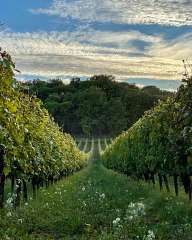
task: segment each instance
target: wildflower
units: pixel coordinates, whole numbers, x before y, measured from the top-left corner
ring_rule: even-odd
[[[100,196],[100,198],[104,198],[103,199],[105,198],[105,194],[103,192]]]
[[[144,240],[151,240],[155,239],[155,235],[153,231],[152,230],[148,230],[148,233],[147,234],[144,238]]]
[[[82,187],[82,191],[85,191],[85,187]]]
[[[129,220],[133,220],[134,216],[131,215],[127,217]]]
[[[9,197],[11,198],[8,198],[6,202],[8,205],[12,203],[13,199],[14,198]]]
[[[14,199],[15,199],[15,195],[13,193],[13,195],[9,197],[6,201],[6,206],[9,208],[13,207]]]
[[[21,179],[17,179],[17,182],[18,184],[15,185],[16,189],[20,187],[19,183],[20,184],[21,184],[22,180],[21,182]]]
[[[119,217],[114,220],[113,221],[113,225],[117,225],[120,221],[121,219]]]
[[[9,211],[7,214],[7,217],[11,217],[12,215],[11,211],[10,213]]]
[[[138,217],[144,215],[145,215],[145,206],[142,202],[134,203],[131,202],[128,207],[127,211],[126,212],[126,218],[124,219],[133,220],[133,219]]]
[[[18,222],[22,224],[23,223],[23,219],[18,219]]]

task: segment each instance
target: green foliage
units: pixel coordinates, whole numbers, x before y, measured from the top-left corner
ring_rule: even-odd
[[[1,52],[0,65],[0,144],[2,144],[6,147],[7,153],[4,160],[5,162],[5,166],[3,170],[5,176],[11,176],[21,180],[41,179],[41,181],[46,181],[50,178],[58,178],[69,174],[82,168],[86,163],[86,155],[79,151],[74,140],[70,135],[63,133],[59,127],[49,115],[47,110],[42,106],[42,102],[35,96],[30,96],[20,91],[20,86],[14,79],[14,64],[8,54],[4,52]]]
[[[186,198],[182,197],[177,198],[170,194],[160,192],[151,186],[142,182],[137,182],[106,169],[96,161],[86,169],[55,184],[47,189],[40,189],[36,200],[31,200],[28,204],[23,206],[15,211],[9,210],[4,213],[0,211],[0,235],[2,240],[6,240],[10,238],[12,240],[49,240],[57,239],[76,240],[116,240],[120,239],[141,240],[183,240],[181,239],[190,240],[192,232],[192,221],[191,217],[192,211],[192,207],[189,203]]]
[[[145,115],[134,124],[128,131],[124,132],[118,137],[114,141],[106,150],[103,155],[103,162],[108,167],[135,177],[147,180],[155,181],[154,176],[158,175],[160,179],[159,180],[161,186],[161,178],[163,179],[168,190],[169,190],[168,182],[166,176],[173,176],[176,194],[178,194],[178,187],[177,178],[180,177],[182,184],[191,199],[191,186],[192,164],[191,160],[192,152],[192,90],[192,78],[188,77],[185,81],[186,83],[180,87],[179,91],[175,97],[169,98],[165,101],[161,101],[151,110],[145,113]]]
[[[52,80],[45,82],[38,80],[26,83],[25,87],[27,86],[32,93],[36,93],[38,97],[42,99],[44,105],[63,129],[68,132],[74,135],[99,136],[106,135],[111,136],[115,136],[128,128],[142,116],[145,111],[152,107],[157,100],[164,98],[171,94],[154,87],[149,87],[144,89],[140,89],[134,85],[116,82],[114,77],[106,75],[98,75],[81,82],[79,78],[75,78],[71,80],[70,84],[66,85],[60,80]]]

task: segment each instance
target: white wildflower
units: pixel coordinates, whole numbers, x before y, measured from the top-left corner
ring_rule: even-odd
[[[18,219],[18,223],[22,223],[21,224],[23,223],[23,219]]]
[[[131,220],[129,221],[133,220],[134,216],[130,215],[131,216],[127,216],[127,219]]]
[[[13,206],[14,201],[15,197],[15,194],[11,194],[13,195],[9,195],[11,196],[7,198],[9,199],[6,200],[6,207],[8,208],[12,208]]]
[[[141,202],[135,203],[131,202],[128,207],[127,212],[126,210],[126,215],[125,219],[130,220],[130,221],[140,216],[146,215],[145,214],[145,205]]]
[[[100,193],[100,198],[104,199],[105,198],[105,194],[103,192],[101,195]]]
[[[114,220],[113,221],[113,225],[117,225],[120,221],[121,219],[119,217]]]
[[[144,238],[144,240],[151,240],[155,239],[155,235],[153,231],[152,230],[148,230],[148,233],[147,234]]]
[[[11,217],[12,215],[11,211],[10,213],[9,211],[7,214],[7,217]]]

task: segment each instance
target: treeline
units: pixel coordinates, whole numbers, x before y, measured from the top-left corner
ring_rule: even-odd
[[[76,136],[80,135],[93,136],[115,136],[128,128],[140,118],[146,110],[150,109],[159,99],[163,99],[173,94],[167,91],[163,91],[153,86],[145,87],[141,89],[134,85],[115,81],[114,77],[106,75],[98,75],[81,82],[79,78],[72,79],[70,83],[66,85],[60,80],[53,80],[47,81],[35,80],[31,82],[24,83],[30,93],[35,94],[43,101],[44,105],[63,129],[65,131]]]
[[[165,101],[162,101],[151,110],[149,111],[127,131],[123,133],[113,141],[112,145],[106,149],[102,157],[105,165],[107,167],[136,178],[137,179],[144,179],[155,184],[157,178],[159,182],[160,188],[161,190],[164,184],[168,191],[170,190],[170,180],[174,184],[176,196],[179,194],[179,181],[183,186],[185,191],[189,196],[190,200],[192,197],[192,182],[191,178],[192,174],[192,77],[186,75],[182,85],[175,96],[170,98]]]
[[[74,140],[70,135],[63,133],[60,128],[49,115],[47,110],[42,106],[42,102],[36,97],[22,92],[19,83],[15,81],[14,76],[15,67],[9,55],[5,52],[0,51],[0,207],[3,207],[4,197],[4,189],[6,178],[11,180],[12,203],[16,206],[20,205],[21,196],[21,192],[23,192],[23,196],[26,202],[28,196],[27,187],[31,182],[34,196],[39,186],[46,185],[53,182],[82,168],[86,163],[86,155],[79,151]]]

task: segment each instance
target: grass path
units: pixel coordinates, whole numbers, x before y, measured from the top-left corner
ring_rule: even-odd
[[[158,239],[165,240],[192,240],[192,208],[187,199],[183,197],[177,198],[172,195],[165,193],[161,193],[156,189],[142,182],[138,183],[112,171],[108,170],[102,166],[98,159],[98,147],[95,147],[93,153],[92,160],[87,168],[80,172],[59,182],[47,189],[41,189],[36,200],[32,200],[26,205],[16,211],[10,210],[0,214],[0,235],[2,240],[44,240],[54,239],[59,240],[92,240],[96,239],[101,240],[105,240],[122,239],[127,240],[131,239],[146,240]]]

